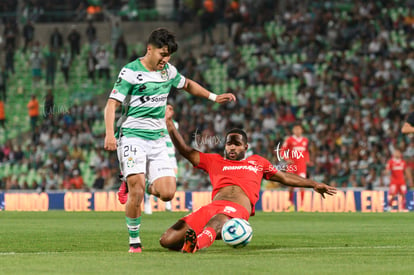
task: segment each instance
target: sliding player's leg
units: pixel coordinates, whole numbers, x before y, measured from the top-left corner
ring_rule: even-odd
[[[203,249],[208,247],[211,246],[216,239],[217,237],[221,238],[221,231],[223,226],[230,218],[230,217],[224,214],[220,213],[212,217],[208,223],[206,225],[201,233],[197,235],[197,242],[196,246],[197,250]]]

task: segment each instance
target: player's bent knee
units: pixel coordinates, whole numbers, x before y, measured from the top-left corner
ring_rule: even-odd
[[[175,237],[174,239],[174,234],[169,234],[167,230],[161,237],[159,241],[159,242],[162,247],[174,250],[178,250],[182,247],[182,243],[178,244],[179,242],[178,243]]]
[[[165,233],[160,237],[159,241],[160,245],[165,248],[169,248],[169,246],[170,242],[169,242],[167,233]]]
[[[160,194],[160,199],[166,202],[167,201],[169,201],[173,199],[175,194],[175,192],[163,192],[161,193]]]

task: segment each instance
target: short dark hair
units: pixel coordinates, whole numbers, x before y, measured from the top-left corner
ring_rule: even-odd
[[[225,137],[227,140],[227,136],[230,134],[240,134],[242,137],[242,139],[245,144],[247,144],[248,140],[247,142],[247,135],[244,130],[237,128],[235,128],[227,132]]]
[[[295,127],[301,127],[303,130],[303,127],[302,123],[297,121],[298,122],[294,122],[292,128]]]
[[[171,54],[177,51],[178,47],[177,43],[176,43],[174,34],[173,34],[166,29],[162,28],[156,28],[150,35],[148,40],[148,44],[150,44],[158,48],[162,48],[167,45],[169,53]]]

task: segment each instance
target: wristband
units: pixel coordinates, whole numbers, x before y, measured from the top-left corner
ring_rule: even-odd
[[[216,101],[217,95],[213,93],[210,92],[209,97],[208,95],[208,99],[214,102]]]

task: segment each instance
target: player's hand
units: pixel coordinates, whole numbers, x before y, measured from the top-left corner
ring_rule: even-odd
[[[113,151],[117,149],[116,140],[116,138],[112,135],[107,135],[105,136],[104,145],[104,149],[109,151]]]
[[[172,106],[171,105],[167,105],[166,108],[165,115],[165,119],[167,120],[171,120],[174,114],[174,111]]]
[[[217,97],[215,101],[216,102],[221,104],[222,103],[230,102],[232,101],[236,101],[236,98],[234,94],[230,93],[227,93],[223,94],[217,95]]]
[[[324,199],[325,197],[324,193],[325,194],[331,195],[331,196],[337,193],[337,189],[334,187],[321,183],[316,183],[315,187],[314,188],[315,191],[321,194],[321,195]]]

